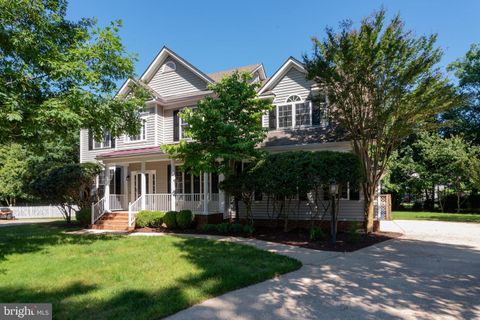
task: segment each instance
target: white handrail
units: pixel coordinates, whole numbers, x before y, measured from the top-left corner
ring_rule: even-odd
[[[91,212],[91,223],[92,225],[102,217],[105,212],[104,208],[105,206],[105,198],[103,197],[96,203],[92,203]]]
[[[131,227],[132,227],[135,220],[135,216],[138,211],[140,211],[141,204],[141,200],[143,197],[143,195],[141,195],[141,196],[131,203],[129,203],[128,208],[128,226]]]

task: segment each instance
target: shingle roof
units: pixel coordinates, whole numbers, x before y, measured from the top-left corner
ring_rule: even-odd
[[[251,64],[253,65],[249,65],[231,69],[227,70],[219,71],[214,73],[208,74],[208,78],[209,77],[216,82],[220,81],[224,76],[227,76],[232,74],[236,71],[243,72],[251,72],[261,66],[261,64]]]

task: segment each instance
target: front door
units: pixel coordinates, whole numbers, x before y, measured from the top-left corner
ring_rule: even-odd
[[[137,171],[133,171],[131,175],[132,179],[131,180],[131,200],[132,202],[139,198],[142,193],[141,190],[142,177],[141,173]],[[145,171],[146,187],[146,194],[156,194],[156,174],[154,170],[149,171]]]

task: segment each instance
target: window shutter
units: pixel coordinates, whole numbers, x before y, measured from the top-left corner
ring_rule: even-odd
[[[360,190],[358,186],[354,186],[356,187],[350,187],[349,193],[349,200],[360,200]]]
[[[88,150],[92,150],[93,148],[93,136],[91,132],[91,130],[87,130],[88,142]]]
[[[317,104],[312,102],[312,125],[320,125],[320,114],[321,116],[320,108]]]
[[[276,115],[276,107],[273,108],[273,109],[269,111],[269,130],[276,130],[277,126]]]
[[[114,137],[113,136],[111,137],[110,146],[111,148],[115,148],[115,142],[116,142]]]
[[[169,193],[170,194],[172,189],[171,186],[171,165],[169,165],[171,164],[167,165],[167,193]]]
[[[178,114],[179,110],[175,110],[173,113],[173,140],[175,141],[179,141],[179,119]]]

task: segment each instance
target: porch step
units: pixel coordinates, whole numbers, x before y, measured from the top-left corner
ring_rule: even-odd
[[[134,227],[128,227],[128,212],[124,211],[117,211],[113,212],[105,213],[94,225],[90,225],[90,229],[107,230],[126,231],[130,231],[134,229]]]

